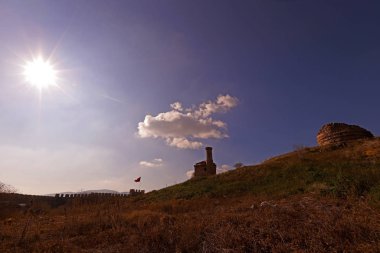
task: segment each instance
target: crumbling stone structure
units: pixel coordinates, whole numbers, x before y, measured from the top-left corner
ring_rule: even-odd
[[[343,123],[330,123],[323,126],[319,131],[317,135],[317,141],[320,146],[331,145],[340,145],[348,143],[348,142],[363,139],[367,139],[374,138],[373,134],[369,131],[363,128],[356,125],[350,125]]]
[[[216,173],[216,165],[213,161],[212,152],[212,147],[206,147],[206,161],[202,161],[195,164],[194,167],[194,177],[199,177],[204,176],[215,175]]]
[[[125,197],[129,196],[129,194],[121,193],[100,193],[90,192],[92,193],[87,193],[81,194],[83,193],[73,194],[55,194],[55,198],[62,198],[66,199],[73,198],[78,198],[97,197]],[[132,188],[131,191],[134,191]],[[140,190],[143,191],[144,193],[144,190]]]
[[[145,193],[145,190],[134,189],[130,189],[129,194],[130,196],[141,195]]]

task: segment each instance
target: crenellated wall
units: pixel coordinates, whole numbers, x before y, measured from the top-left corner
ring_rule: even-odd
[[[55,198],[79,198],[96,197],[125,197],[129,196],[129,194],[119,193],[88,193],[84,194],[57,194],[56,193]]]

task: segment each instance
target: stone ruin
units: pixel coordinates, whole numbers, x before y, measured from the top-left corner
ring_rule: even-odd
[[[216,173],[216,165],[213,161],[212,152],[212,147],[206,147],[206,161],[202,161],[195,164],[194,167],[194,177],[199,177],[204,176],[215,175]]]
[[[97,197],[125,197],[129,196],[129,194],[123,193],[100,193],[90,192],[92,193],[87,193],[65,194],[55,194],[55,198],[67,198],[65,199],[74,198],[78,198]]]
[[[142,195],[145,193],[145,190],[135,189],[130,189],[129,195],[131,196]]]
[[[369,139],[374,138],[374,135],[369,131],[363,128],[356,125],[351,125],[343,123],[330,123],[323,126],[319,131],[317,135],[317,141],[320,146],[331,145],[343,145],[349,142],[362,139]]]

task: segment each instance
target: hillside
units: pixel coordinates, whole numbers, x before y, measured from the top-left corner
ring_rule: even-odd
[[[374,201],[380,201],[380,138],[371,140],[357,141],[341,147],[336,146],[305,148],[269,159],[258,165],[245,167],[211,177],[192,179],[184,183],[146,194],[142,199],[149,200],[188,199],[199,197],[234,197],[249,194],[265,197],[284,197],[301,193],[312,193],[342,197],[354,196],[358,197],[363,196],[371,197]]]
[[[367,141],[359,141],[340,147],[321,147],[305,148],[269,159],[258,165],[244,167],[225,173],[205,178],[192,179],[180,184],[139,196],[124,198],[113,197],[88,200],[74,199],[57,208],[50,207],[45,203],[39,203],[28,210],[20,210],[0,224],[0,252],[219,252],[379,252],[380,245],[380,138]]]

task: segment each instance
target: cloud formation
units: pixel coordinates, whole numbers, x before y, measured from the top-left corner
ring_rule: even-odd
[[[218,167],[216,171],[217,174],[219,174],[227,172],[233,169],[233,167],[223,164],[225,165],[221,165],[221,167]]]
[[[194,176],[194,169],[187,171],[186,174],[187,178],[190,179]]]
[[[198,139],[207,139],[212,138],[219,139],[228,137],[227,132],[227,127],[226,123],[219,120],[214,120],[211,116],[216,113],[225,113],[227,112],[238,104],[238,99],[227,94],[228,95],[219,95],[215,101],[209,101],[202,103],[198,106],[184,109],[180,102],[175,102],[170,105],[172,109],[171,111],[160,113],[156,116],[146,115],[144,121],[138,123],[138,135],[143,138],[160,138],[164,139],[168,145],[182,149],[196,149],[201,148],[204,144]]]
[[[151,161],[141,161],[139,162],[140,166],[152,168],[154,167],[158,167],[162,166],[163,162],[163,159],[159,158],[156,158]]]

